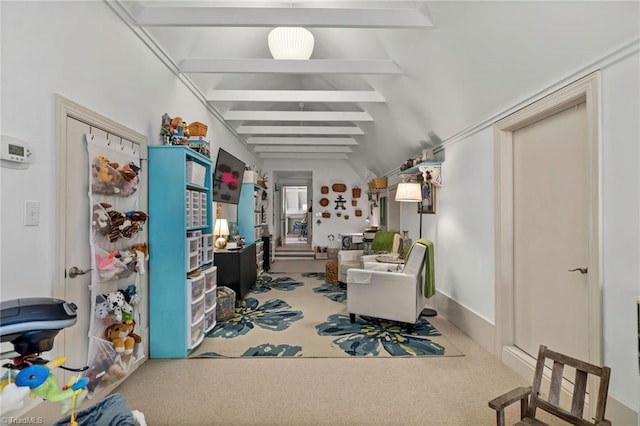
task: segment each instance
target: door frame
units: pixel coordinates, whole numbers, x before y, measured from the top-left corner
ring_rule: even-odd
[[[601,154],[600,72],[595,72],[517,111],[494,124],[495,228],[495,347],[495,356],[524,376],[532,377],[535,359],[514,346],[514,262],[513,251],[514,243],[513,228],[514,222],[513,207],[513,133],[517,130],[582,102],[586,103],[588,157],[589,161],[591,216],[589,222],[588,275],[587,280],[589,300],[589,357],[588,362],[601,365],[603,357],[602,332],[602,280],[601,187],[602,183]],[[598,394],[594,384],[590,384],[592,395]]]
[[[67,195],[66,180],[66,172],[68,165],[66,160],[67,142],[67,129],[66,122],[69,117],[132,142],[139,144],[141,151],[141,160],[147,160],[147,140],[146,136],[95,112],[77,103],[58,94],[55,95],[56,158],[56,243],[56,255],[54,267],[53,297],[65,299],[66,255],[66,216],[67,210],[66,199]],[[145,353],[148,353],[148,321],[146,315],[143,322],[140,326],[140,334],[144,334]],[[145,210],[147,205],[147,193],[146,184],[140,187],[140,200]],[[65,331],[63,328],[57,337],[57,348],[65,348]],[[142,178],[146,183],[146,166],[142,172]],[[145,313],[148,311],[146,301],[142,301]],[[115,385],[111,385],[106,389],[111,389]],[[66,355],[61,352],[56,355]]]

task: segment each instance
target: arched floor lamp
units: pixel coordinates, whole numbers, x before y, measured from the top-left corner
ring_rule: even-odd
[[[405,181],[398,184],[396,194],[395,201],[403,202],[422,203],[422,191],[421,184],[418,182]],[[421,314],[428,317],[437,316],[437,311],[429,308],[424,308]],[[420,238],[422,238],[422,215],[420,215]],[[402,175],[403,178],[408,175]],[[409,175],[408,180],[412,177]]]

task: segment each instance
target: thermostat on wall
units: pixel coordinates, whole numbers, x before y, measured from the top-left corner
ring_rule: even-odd
[[[0,152],[1,167],[24,169],[28,167],[32,160],[32,152],[29,145],[25,142],[13,137],[6,135],[1,135]]]

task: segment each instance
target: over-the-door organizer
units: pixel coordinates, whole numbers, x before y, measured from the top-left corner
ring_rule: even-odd
[[[127,142],[111,141],[95,135],[86,134],[89,164],[90,200],[92,267],[90,336],[88,359],[89,370],[84,375],[90,379],[88,387],[90,394],[123,378],[129,373],[133,364],[144,357],[140,337],[136,331],[136,324],[140,322],[139,302],[143,296],[140,291],[140,275],[145,273],[148,256],[148,246],[143,232],[147,221],[147,213],[139,210],[140,156],[133,145]]]

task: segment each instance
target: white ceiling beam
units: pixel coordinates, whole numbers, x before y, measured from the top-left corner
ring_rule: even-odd
[[[239,126],[236,131],[239,134],[257,134],[308,135],[363,135],[364,131],[356,126]]]
[[[323,59],[294,60],[254,58],[250,59],[217,59],[189,58],[183,60],[179,66],[181,73],[251,73],[258,74],[262,73],[279,74],[322,74],[393,75],[403,74],[402,70],[392,60],[345,60]]]
[[[288,152],[311,153],[309,152],[320,153],[351,153],[352,151],[350,148],[342,146],[296,146],[292,145],[286,146],[281,145],[277,146],[272,145],[270,146],[256,146],[254,149],[255,152],[277,152],[281,153]]]
[[[263,159],[348,159],[347,154],[339,153],[262,153],[258,156]]]
[[[345,102],[352,103],[368,102],[383,103],[386,101],[378,91],[336,91],[314,90],[211,90],[205,95],[208,102],[224,101],[231,102],[239,101],[246,102],[304,102],[341,103]]]
[[[250,111],[232,110],[223,114],[224,119],[228,121],[328,121],[374,121],[372,117],[366,112],[352,112],[330,111]]]
[[[342,146],[351,145],[358,145],[358,143],[355,139],[348,137],[251,137],[246,139],[246,142],[250,145],[344,145]]]
[[[299,26],[310,28],[318,27],[341,28],[379,28],[402,29],[428,29],[433,27],[433,23],[423,14],[416,9],[380,9],[350,8],[260,7],[255,8],[243,7],[189,7],[183,6],[167,7],[152,5],[146,5],[136,17],[136,25],[150,27],[156,26],[173,27],[254,27]]]

